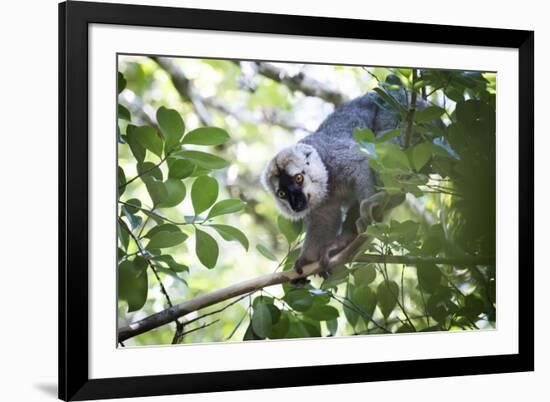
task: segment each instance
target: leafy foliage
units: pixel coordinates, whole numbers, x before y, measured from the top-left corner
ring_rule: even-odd
[[[246,204],[238,199],[225,199],[216,203],[219,193],[219,183],[212,175],[212,170],[225,167],[228,162],[217,156],[207,152],[188,149],[183,145],[213,146],[225,144],[230,138],[224,129],[213,127],[204,127],[193,130],[185,134],[185,124],[180,114],[176,110],[160,106],[156,113],[158,129],[151,125],[133,126],[130,112],[119,104],[119,117],[129,122],[126,128],[126,134],[121,135],[122,143],[127,145],[135,161],[136,176],[128,178],[122,167],[118,166],[119,210],[118,222],[119,246],[118,284],[120,301],[126,302],[129,312],[140,310],[148,299],[149,270],[159,282],[165,274],[187,285],[181,275],[188,271],[188,266],[175,260],[168,250],[185,246],[190,236],[188,228],[194,229],[195,251],[198,260],[208,269],[215,268],[219,254],[219,248],[216,240],[206,229],[212,228],[226,240],[237,240],[247,251],[249,242],[245,234],[233,226],[215,223],[213,219],[219,216],[240,212]],[[176,209],[181,206],[187,194],[185,181],[192,181],[191,198],[194,215],[186,215],[183,222],[174,221],[167,217],[170,210]],[[125,196],[129,186],[135,194],[144,187],[150,201]],[[119,72],[119,92],[126,86],[126,78]],[[192,178],[194,172],[200,172],[197,178]],[[210,209],[206,217],[200,215]],[[163,170],[168,169],[167,179]]]
[[[350,261],[326,279],[314,278],[302,288],[287,284],[252,292],[233,307],[219,313],[220,323],[190,334],[184,341],[253,340],[486,328],[494,327],[496,316],[495,288],[496,270],[494,265],[459,267],[438,263],[437,259],[452,257],[495,256],[495,141],[496,75],[463,71],[422,70],[406,68],[362,68],[326,66],[337,76],[344,69],[361,93],[372,88],[378,95],[378,105],[394,112],[401,124],[383,133],[360,127],[353,132],[358,151],[367,155],[377,180],[377,189],[393,195],[406,195],[410,205],[397,208],[386,221],[368,225],[367,232],[373,239],[366,252],[370,255],[426,258],[428,262],[411,265]],[[305,225],[280,216],[257,183],[258,172],[280,144],[295,141],[294,124],[302,118],[285,120],[291,110],[300,110],[311,97],[296,95],[300,91],[258,74],[253,77],[236,63],[220,60],[194,60],[189,81],[214,95],[200,99],[210,108],[208,120],[186,94],[175,103],[174,77],[157,62],[130,57],[118,75],[118,133],[120,161],[117,171],[119,199],[117,223],[119,316],[131,323],[134,312],[154,313],[170,304],[159,283],[176,303],[230,285],[232,278],[246,279],[275,270],[291,270],[299,254]],[[167,326],[135,338],[137,344],[170,343],[173,329]],[[146,117],[123,95],[128,94],[154,106]],[[417,105],[412,104],[412,93],[416,93]],[[322,110],[316,102],[313,110]]]

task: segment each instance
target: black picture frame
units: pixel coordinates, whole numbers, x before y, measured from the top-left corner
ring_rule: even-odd
[[[59,398],[66,400],[79,400],[266,388],[467,375],[528,371],[534,370],[534,81],[534,32],[516,30],[297,16],[134,5],[111,4],[72,1],[59,4]],[[518,263],[519,311],[518,354],[467,357],[287,368],[96,379],[89,379],[88,322],[88,174],[88,27],[91,23],[175,28],[347,38],[514,48],[519,51],[519,184],[519,259]]]

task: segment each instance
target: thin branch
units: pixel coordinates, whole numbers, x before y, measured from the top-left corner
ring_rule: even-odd
[[[223,307],[214,311],[207,313],[185,322],[184,325],[188,325],[194,322],[209,316],[220,313],[244,299],[256,292],[254,291],[253,291],[242,296],[229,303]]]
[[[190,313],[245,294],[271,286],[286,283],[318,273],[321,269],[317,261],[304,267],[302,276],[293,270],[289,271],[276,272],[247,280],[236,284],[201,295],[144,318],[118,330],[118,340],[122,341],[169,323]],[[487,257],[447,258],[404,256],[364,255],[354,259],[357,254],[362,251],[369,238],[365,235],[360,235],[347,247],[341,252],[330,259],[328,266],[335,272],[345,268],[344,264],[352,260],[360,262],[382,262],[412,265],[426,263],[448,264],[458,266],[486,265],[495,259]]]
[[[255,63],[258,73],[286,86],[293,91],[299,91],[308,96],[315,96],[332,103],[337,106],[348,100],[345,94],[325,83],[318,81],[302,72],[295,74],[291,74],[283,69],[272,63],[260,62]]]
[[[364,318],[371,322],[377,327],[387,333],[391,333],[391,331],[384,326],[380,324],[369,314],[363,309],[350,299],[346,297],[335,296],[333,293],[332,298],[343,305],[343,306],[348,308],[355,312]],[[346,304],[347,301],[350,305]]]
[[[411,140],[412,136],[414,116],[416,109],[417,94],[414,88],[417,78],[417,69],[412,68],[412,86],[413,90],[411,96],[411,101],[407,116],[407,122],[405,134],[404,144],[404,148],[407,149],[410,145]]]
[[[244,321],[244,320],[248,315],[250,307],[250,305],[246,310],[237,324],[232,331],[227,337],[225,340],[228,341],[233,337]]]
[[[200,326],[196,328],[192,329],[188,331],[182,332],[179,335],[179,339],[175,339],[173,340],[173,344],[175,344],[179,343],[184,336],[197,331],[208,327],[220,321],[221,320],[217,319],[213,321],[212,322],[203,324]]]
[[[160,131],[156,120],[155,109],[152,105],[143,102],[143,100],[132,91],[126,88],[119,94],[119,102],[129,110],[132,116],[132,121],[138,124],[146,124],[151,126]]]
[[[119,185],[119,189],[125,188],[126,186],[139,178],[145,175],[156,168],[158,168],[161,164],[165,162],[170,155],[169,151],[158,163],[151,167],[143,171],[131,179],[127,181],[123,184]]]
[[[387,263],[385,262],[383,263],[385,275],[385,279],[384,283],[386,284],[386,288],[394,298],[397,304],[400,308],[409,324],[414,331],[415,332],[417,331],[416,328],[409,317],[409,316],[405,308],[404,304],[401,303],[399,299],[399,292],[395,295],[389,285],[389,278],[387,270]]]
[[[148,215],[152,215],[160,219],[173,224],[176,225],[181,225],[181,226],[185,225],[200,224],[205,222],[194,222],[193,223],[187,222],[179,222],[165,217],[155,212],[151,209],[148,209],[122,201],[117,201],[121,204],[126,205],[144,212]]]
[[[118,339],[122,341],[169,323],[190,313],[226,300],[270,286],[285,283],[317,273],[321,270],[318,261],[304,267],[302,276],[294,271],[286,271],[269,274],[255,278],[220,289],[197,297],[191,300],[178,304],[133,323],[126,327],[120,328],[118,332]],[[340,253],[332,257],[328,266],[335,269],[353,258],[361,249],[368,237],[364,235],[360,235],[345,249]]]
[[[198,92],[192,81],[187,78],[182,68],[172,58],[158,57],[149,57],[153,60],[167,73],[181,98],[185,101],[191,102],[201,123],[207,126],[212,125],[212,118],[205,105],[203,99]]]
[[[239,109],[226,104],[215,97],[209,97],[203,99],[204,104],[210,107],[226,114],[234,117],[241,122],[244,122],[256,125],[265,124],[276,125],[290,131],[299,130],[310,131],[296,123],[289,114],[274,110],[270,112],[264,109],[260,115],[245,109]]]
[[[395,255],[365,254],[356,258],[354,262],[375,263],[400,264],[410,265],[412,266],[420,264],[435,264],[448,265],[460,267],[474,267],[478,265],[490,265],[495,263],[495,257],[485,256],[474,256],[452,257],[430,257],[406,255],[405,256]]]
[[[170,308],[173,308],[173,304],[163,283],[159,276],[157,271],[155,267],[149,258],[141,242],[133,233],[123,220],[119,217],[117,217],[119,222],[132,238],[136,244],[142,256],[147,262],[149,266],[153,272],[159,284],[161,291],[165,298]],[[176,316],[174,320],[179,329],[181,325]]]

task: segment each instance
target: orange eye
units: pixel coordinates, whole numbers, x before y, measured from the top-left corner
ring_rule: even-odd
[[[298,174],[294,176],[294,179],[295,183],[300,184],[302,184],[304,180],[304,179],[303,175],[299,174]]]
[[[286,192],[282,190],[279,190],[277,194],[279,198],[284,198],[286,196]]]

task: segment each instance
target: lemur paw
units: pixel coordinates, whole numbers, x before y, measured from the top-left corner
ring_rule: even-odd
[[[296,278],[298,279],[291,280],[290,283],[296,287],[302,288],[303,287],[310,283],[310,280],[306,278]]]
[[[309,263],[313,262],[304,257],[300,257],[295,261],[294,265],[294,269],[299,275],[303,274],[303,267],[306,265],[311,264]]]

